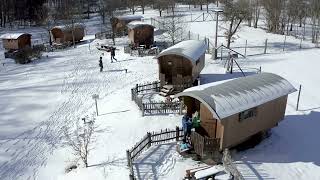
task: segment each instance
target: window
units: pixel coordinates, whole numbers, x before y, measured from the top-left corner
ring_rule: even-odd
[[[257,114],[257,108],[253,108],[248,110],[247,110],[240,113],[239,114],[239,120],[240,122],[246,119],[248,119],[256,116]]]
[[[172,65],[172,61],[168,61],[168,65],[171,66]]]

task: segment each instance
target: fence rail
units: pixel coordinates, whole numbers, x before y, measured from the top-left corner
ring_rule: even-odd
[[[134,179],[133,162],[141,153],[145,151],[153,145],[156,144],[161,144],[174,141],[180,141],[183,136],[183,130],[177,126],[175,130],[166,129],[162,130],[159,132],[147,132],[147,134],[138,142],[130,149],[126,151],[127,157],[128,166],[130,170],[130,179]]]
[[[169,114],[175,114],[180,113],[181,115],[181,103],[179,102],[143,102],[141,97],[139,95],[150,92],[151,91],[160,92],[160,82],[158,81],[153,81],[155,82],[144,84],[136,84],[136,86],[135,87],[131,89],[131,97],[132,101],[134,101],[142,112],[142,115],[156,115],[160,114],[164,115]]]

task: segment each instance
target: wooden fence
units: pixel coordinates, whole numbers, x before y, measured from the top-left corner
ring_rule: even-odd
[[[130,179],[134,179],[133,162],[141,153],[145,151],[153,145],[156,144],[161,144],[170,142],[174,141],[178,141],[182,139],[183,135],[183,130],[178,127],[177,126],[175,130],[170,130],[168,129],[162,130],[159,132],[147,132],[147,133],[139,142],[134,145],[134,147],[129,150],[126,151],[127,157],[128,166],[130,170]]]
[[[153,91],[156,92],[160,92],[160,84],[159,80],[154,82],[145,84],[136,84],[135,88],[131,88],[131,95],[132,101],[134,101],[142,112],[142,116],[149,115],[156,115],[177,114],[177,113],[181,114],[182,111],[180,102],[144,102],[142,101],[142,97],[139,97],[139,95]]]
[[[214,152],[215,152],[219,149],[219,145],[220,139],[212,138],[205,137],[201,135],[196,132],[192,132],[191,135],[191,141],[193,144],[194,149],[196,154],[201,155],[199,156],[203,157],[206,155],[208,155],[213,156]]]

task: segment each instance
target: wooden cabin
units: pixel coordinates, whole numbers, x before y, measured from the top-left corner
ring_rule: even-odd
[[[148,48],[154,43],[154,26],[151,25],[147,23],[139,21],[132,21],[127,25],[128,29],[128,36],[131,44],[138,45],[136,46],[145,45],[147,49]]]
[[[110,18],[111,26],[112,24],[112,29],[114,33],[127,33],[127,26],[130,22],[135,21],[141,21],[143,17],[144,16],[134,15],[126,15],[124,16],[119,16]]]
[[[85,26],[81,24],[75,24],[73,25],[69,24],[71,25],[57,26],[53,27],[51,30],[51,34],[53,42],[57,44],[62,44],[68,42],[73,42],[73,36],[74,34],[75,42],[78,42],[82,40],[85,35]],[[73,28],[71,27],[74,27],[73,33],[72,30]]]
[[[159,76],[161,87],[168,85],[172,86],[175,91],[182,91],[186,88],[190,87],[197,83],[197,80],[201,72],[205,65],[205,52],[207,49],[207,44],[203,41],[192,40],[188,40],[179,43],[163,51],[157,56],[159,68]]]
[[[6,51],[12,51],[22,49],[26,47],[31,47],[31,36],[33,35],[26,33],[9,33],[1,36],[0,37],[1,38],[3,42],[3,46]]]
[[[197,111],[200,115],[200,127],[196,128],[194,133],[203,137],[217,140],[217,147],[211,147],[222,150],[236,146],[260,132],[264,132],[278,125],[279,122],[284,119],[288,94],[295,92],[297,90],[286,80],[278,75],[267,73],[259,74],[232,80],[216,85],[217,83],[206,84],[188,89],[183,92],[176,95],[176,97],[181,97],[184,103],[187,107],[187,113],[190,115]],[[196,144],[200,142],[192,142]]]

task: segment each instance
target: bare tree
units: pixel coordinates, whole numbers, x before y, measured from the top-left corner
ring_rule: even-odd
[[[284,28],[283,25],[283,24],[285,20],[282,16],[285,5],[285,0],[262,0],[262,4],[266,12],[266,16],[267,26],[269,32],[278,33],[283,33]]]
[[[249,4],[248,0],[240,0],[236,1],[230,0],[225,0],[224,3],[225,4],[224,8],[224,12],[225,20],[228,21],[229,25],[229,28],[227,32],[226,31],[227,39],[227,47],[230,48],[231,40],[233,36],[237,31],[241,23],[249,16],[250,12],[247,7],[249,6]]]
[[[188,28],[186,23],[184,23],[184,20],[182,16],[171,15],[171,16],[166,17],[161,19],[160,22],[163,26],[163,30],[166,32],[162,35],[165,39],[169,39],[173,45],[183,40],[184,39],[183,35],[186,34]]]
[[[88,159],[90,152],[93,148],[94,138],[94,134],[96,129],[95,122],[95,118],[93,117],[90,118],[88,117],[82,119],[83,123],[79,118],[76,122],[76,126],[74,130],[70,127],[65,127],[64,129],[64,133],[66,141],[66,145],[67,145],[73,150],[73,154],[78,158],[81,159],[85,166],[86,167],[88,167]]]

